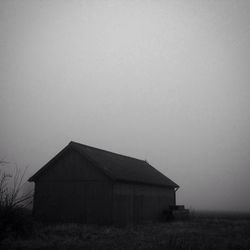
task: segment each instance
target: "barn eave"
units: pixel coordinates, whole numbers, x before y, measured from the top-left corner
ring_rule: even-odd
[[[131,184],[135,184],[151,186],[165,187],[168,188],[179,189],[180,186],[175,183],[171,184],[172,185],[160,183],[153,183],[140,181],[136,181],[123,179],[116,179],[115,181],[118,183],[122,182],[123,183]]]

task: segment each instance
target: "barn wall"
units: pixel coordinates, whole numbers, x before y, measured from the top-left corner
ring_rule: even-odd
[[[95,223],[106,224],[111,223],[112,217],[112,182],[103,174],[97,170],[86,160],[78,153],[71,150],[60,157],[39,179],[36,183],[34,201],[34,215],[39,218],[44,220],[51,221],[70,222]]]
[[[147,185],[135,184],[118,183],[114,185],[114,196],[113,209],[114,213],[113,218],[115,223],[123,224],[130,222],[138,222],[148,220],[156,220],[161,216],[163,211],[169,208],[169,205],[175,205],[175,192],[173,188],[161,187]]]
[[[36,188],[36,205],[35,216],[44,220],[50,221],[69,222],[94,223],[103,224],[107,224],[111,223],[111,218],[112,191],[111,193],[112,188],[111,184],[102,182],[81,182],[45,182],[37,183]]]

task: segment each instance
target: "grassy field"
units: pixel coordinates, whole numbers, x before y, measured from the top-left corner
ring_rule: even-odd
[[[180,249],[186,250],[191,249],[230,249],[234,250],[239,249],[250,249],[250,215],[244,214],[214,213],[204,213],[195,213],[190,216],[190,219],[183,221],[176,221],[161,223],[151,223],[135,226],[130,226],[125,228],[89,226],[76,224],[47,225],[36,223],[32,234],[28,237],[24,239],[11,236],[8,237],[1,242],[0,249]]]

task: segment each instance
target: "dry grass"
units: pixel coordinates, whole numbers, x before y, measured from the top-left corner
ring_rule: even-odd
[[[231,214],[195,213],[189,220],[183,221],[176,221],[165,223],[151,223],[123,228],[90,226],[75,224],[47,225],[37,224],[33,233],[28,239],[14,239],[10,237],[6,238],[2,243],[2,249],[95,249],[177,249],[181,250],[198,249],[218,249],[222,250],[227,249],[250,249],[250,215]]]

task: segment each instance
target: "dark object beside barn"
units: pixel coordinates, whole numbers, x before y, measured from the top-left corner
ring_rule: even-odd
[[[169,209],[169,206],[176,206],[176,200],[175,193],[178,188],[178,185],[158,171],[145,161],[102,150],[74,142],[70,142],[69,144],[33,176],[28,181],[35,181],[35,189],[33,213],[35,217],[44,221],[69,222],[73,222],[103,224],[119,224],[136,223],[147,220],[154,220],[159,219],[163,211]]]

